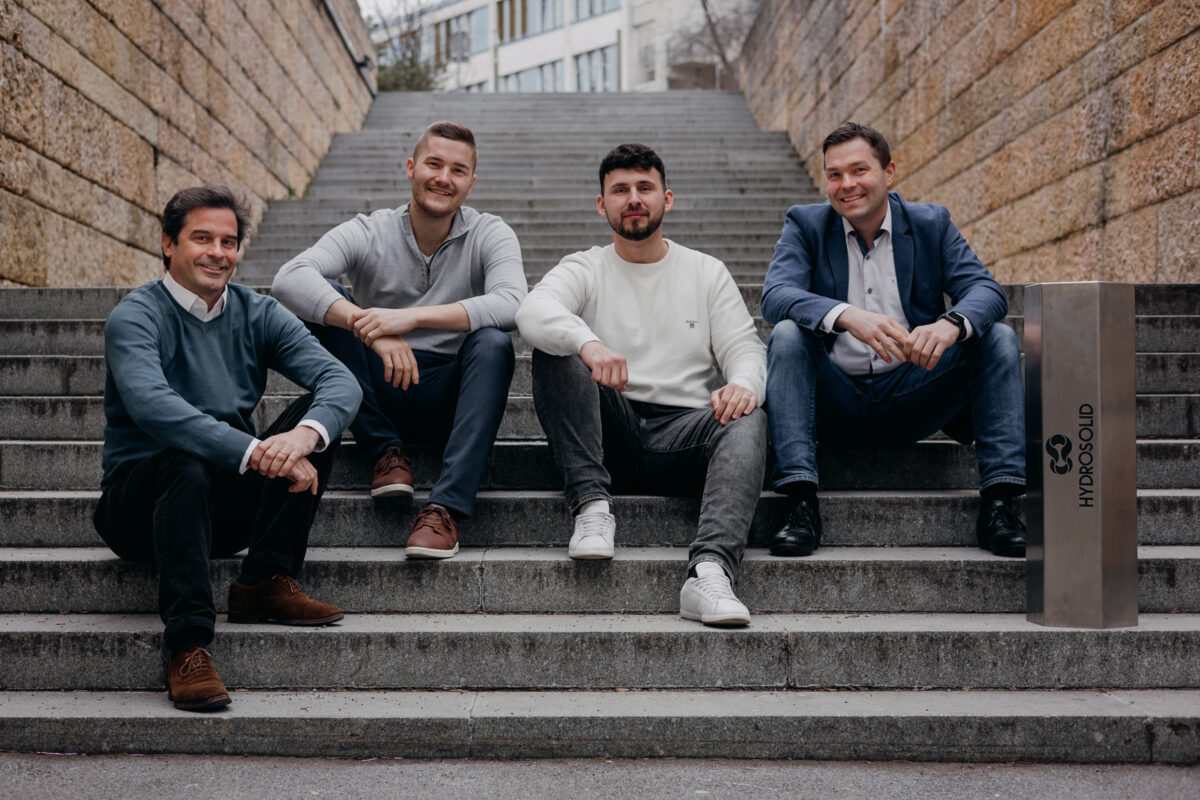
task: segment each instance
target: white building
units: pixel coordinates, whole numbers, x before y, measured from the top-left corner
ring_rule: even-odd
[[[668,88],[668,59],[673,37],[683,28],[697,29],[704,23],[700,0],[444,0],[408,16],[395,18],[372,30],[385,66],[402,45],[399,41],[418,26],[421,58],[447,64],[441,87],[447,91],[558,92],[595,91],[660,91]]]

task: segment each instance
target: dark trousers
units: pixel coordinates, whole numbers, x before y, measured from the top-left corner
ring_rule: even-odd
[[[404,391],[384,380],[383,360],[351,332],[334,326],[310,325],[310,329],[331,354],[348,367],[363,389],[363,399],[357,415],[349,429],[369,460],[377,460],[389,446],[403,447],[405,438],[444,446],[441,471],[428,500],[469,517],[505,410],[515,362],[511,337],[494,327],[481,328],[468,335],[455,355],[414,350],[420,380]],[[353,302],[353,298],[344,287],[331,282],[344,297]]]
[[[720,564],[731,578],[735,577],[743,555],[753,515],[761,491],[765,467],[767,417],[762,408],[722,427],[710,407],[683,408],[631,401],[621,393],[593,382],[588,369],[577,356],[555,357],[535,350],[533,356],[534,405],[556,462],[564,476],[566,501],[573,512],[589,500],[610,499],[613,487],[631,493],[702,497],[698,533],[689,550],[689,567],[706,560]]]
[[[164,450],[148,458],[122,466],[100,500],[93,518],[97,532],[114,553],[125,560],[157,564],[159,575],[159,613],[165,625],[164,642],[171,654],[195,644],[207,645],[212,640],[216,615],[209,575],[209,558],[230,556],[248,547],[241,574],[256,582],[282,573],[297,578],[303,563],[310,528],[331,470],[336,440],[325,451],[308,456],[319,475],[318,494],[289,492],[290,481],[283,478],[270,479],[250,469],[240,475],[176,449]],[[293,429],[308,411],[312,394],[294,401],[263,434],[263,438]]]

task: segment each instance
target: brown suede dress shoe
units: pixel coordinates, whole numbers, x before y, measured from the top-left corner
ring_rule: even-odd
[[[400,495],[410,496],[414,494],[411,462],[401,448],[389,447],[377,461],[371,486],[371,497],[380,497]]]
[[[411,533],[405,549],[406,558],[434,558],[441,559],[453,557],[458,551],[458,535],[456,523],[446,508],[436,504],[428,504],[418,515],[413,524]]]
[[[230,705],[231,700],[225,686],[213,666],[211,654],[202,645],[195,645],[179,652],[172,660],[168,670],[168,696],[179,709],[199,712],[212,711]]]
[[[279,624],[301,626],[322,626],[344,619],[344,612],[336,606],[312,600],[304,594],[299,583],[291,577],[281,574],[248,587],[235,581],[231,584],[228,602],[228,622],[235,623],[275,622]]]

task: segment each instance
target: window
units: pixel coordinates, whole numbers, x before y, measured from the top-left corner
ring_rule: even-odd
[[[620,0],[574,0],[575,10],[575,18],[577,21],[620,9]]]
[[[616,44],[577,55],[575,61],[577,92],[614,92],[619,90],[618,57]]]
[[[558,28],[563,25],[563,0],[500,0],[496,3],[498,19],[499,38],[502,43],[522,38]]]
[[[435,60],[444,63],[452,61],[456,58],[466,61],[470,55],[485,52],[488,48],[488,9],[484,7],[431,25],[427,29],[432,46],[427,52],[432,54]]]
[[[500,78],[498,91],[531,93],[544,92],[561,92],[563,88],[563,80],[564,70],[562,61],[554,61],[506,75]]]

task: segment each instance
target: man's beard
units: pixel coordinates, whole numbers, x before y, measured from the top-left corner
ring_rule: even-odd
[[[615,225],[610,218],[610,227],[623,238],[629,241],[637,242],[646,240],[656,232],[662,223],[663,215],[652,216],[647,212],[647,224],[642,230],[626,226],[636,224],[633,220],[620,219]]]

